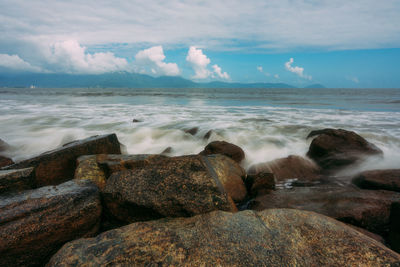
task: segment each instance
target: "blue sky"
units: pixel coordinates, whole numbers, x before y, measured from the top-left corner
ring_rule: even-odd
[[[0,0],[0,72],[92,73],[123,71],[136,72],[158,76],[164,75],[179,76],[201,82],[216,80],[235,82],[280,82],[301,86],[317,83],[330,87],[400,87],[400,10],[400,0],[373,1],[369,0],[344,1],[284,0],[259,1],[255,0],[241,1],[237,0],[225,1],[210,0],[196,1],[181,0],[159,1],[88,1],[18,0]]]

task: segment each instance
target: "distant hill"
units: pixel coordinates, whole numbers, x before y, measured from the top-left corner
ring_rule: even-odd
[[[9,74],[0,74],[0,87],[29,87],[33,85],[37,87],[50,88],[66,88],[89,87],[98,87],[105,88],[110,87],[119,88],[123,87],[132,88],[294,88],[296,87],[283,83],[233,83],[216,81],[207,83],[198,83],[179,77],[164,76],[158,77],[154,77],[147,75],[135,73],[121,72],[112,73],[84,75],[68,74],[45,74],[41,73]]]

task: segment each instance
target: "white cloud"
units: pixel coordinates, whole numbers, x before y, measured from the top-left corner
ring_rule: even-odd
[[[278,74],[276,74],[275,73],[274,78],[279,79],[280,78]]]
[[[10,40],[20,40],[26,38],[32,40],[43,38],[48,41],[79,38],[79,42],[88,45],[96,44],[137,43],[178,45],[180,47],[194,43],[224,50],[233,48],[247,50],[251,48],[283,49],[315,47],[330,50],[335,49],[398,48],[400,41],[400,9],[399,0],[352,0],[319,1],[311,0],[292,0],[270,1],[248,0],[249,1],[233,0],[228,2],[209,0],[198,1],[182,0],[158,1],[133,1],[114,0],[112,6],[108,1],[100,0],[79,1],[75,0],[65,1],[43,0],[39,1],[17,0],[1,0],[0,4],[1,16],[0,34],[1,38],[0,43],[4,44]],[[0,50],[4,53],[13,54],[8,51]]]
[[[296,74],[301,77],[306,79],[311,80],[312,78],[312,77],[303,73],[304,72],[304,68],[296,66],[294,67],[291,65],[294,63],[294,59],[292,58],[291,57],[289,61],[285,63],[285,68],[289,71]]]
[[[222,72],[221,68],[217,65],[216,64],[212,66],[214,70],[214,72],[219,78],[226,79],[230,79],[230,77],[227,72]]]
[[[22,59],[17,55],[0,54],[0,67],[3,67],[7,69],[20,71],[39,72],[42,70],[39,67],[33,66],[29,63],[25,61]]]
[[[43,53],[49,69],[56,72],[77,73],[92,73],[92,74],[109,72],[127,70],[129,68],[127,60],[123,58],[116,57],[113,53],[109,52],[94,53],[92,54],[86,52],[86,48],[82,46],[75,40],[66,40],[68,41],[57,42],[44,47]]]
[[[263,72],[263,67],[261,66],[257,66],[257,69],[259,72]]]
[[[150,67],[153,74],[158,74],[170,76],[176,76],[180,74],[180,71],[176,63],[168,63],[164,62],[165,58],[164,52],[162,46],[155,46],[138,52],[135,57],[136,63],[137,64],[142,67]]]
[[[205,79],[209,77],[215,77],[215,75],[220,78],[223,79],[229,79],[230,77],[228,73],[226,72],[222,72],[222,70],[219,66],[215,64],[212,66],[213,70],[214,71],[210,71],[208,68],[209,63],[210,65],[211,60],[203,53],[202,49],[196,48],[195,46],[191,46],[189,49],[186,59],[187,62],[189,62],[193,69],[195,73],[195,75],[191,78],[198,79]]]

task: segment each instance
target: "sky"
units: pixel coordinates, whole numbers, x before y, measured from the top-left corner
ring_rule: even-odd
[[[121,71],[135,72],[157,76],[179,76],[199,82],[209,81],[286,83],[300,87],[318,83],[328,87],[383,87],[400,88],[400,0],[320,0],[246,0],[211,0],[127,1],[117,0],[111,1],[95,0],[78,1],[38,0],[0,0],[0,73],[20,72],[94,74]]]

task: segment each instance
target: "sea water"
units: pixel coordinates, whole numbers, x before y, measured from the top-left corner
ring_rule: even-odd
[[[167,146],[172,148],[172,155],[197,154],[209,143],[215,140],[224,140],[240,146],[246,152],[245,168],[255,163],[264,162],[293,154],[305,156],[310,143],[306,138],[310,131],[325,128],[339,128],[354,131],[384,150],[384,159],[372,159],[359,169],[390,168],[400,168],[400,89],[257,89],[251,88],[229,89],[184,89],[180,88],[164,89],[100,88],[0,88],[0,137],[15,148],[7,154],[17,161],[48,151],[68,142],[99,134],[116,133],[121,143],[125,145],[129,154],[146,154],[161,153]],[[193,136],[183,131],[197,126],[200,130]],[[211,129],[212,136],[207,140],[202,137]],[[133,118],[140,121],[133,124]]]

